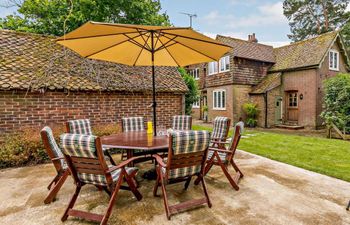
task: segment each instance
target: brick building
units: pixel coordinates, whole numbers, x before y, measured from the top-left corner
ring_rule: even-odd
[[[144,116],[148,120],[152,120],[152,109],[150,105],[152,101],[151,71],[149,67],[133,67],[112,63],[81,58],[70,50],[66,50],[54,43],[53,37],[4,30],[0,30],[0,135],[26,127],[41,127],[45,125],[63,125],[68,119],[90,118],[93,124],[108,124],[120,122],[121,117],[128,116]],[[184,110],[184,93],[188,90],[176,68],[172,67],[157,67],[156,72],[156,83],[159,125],[170,126],[172,115],[181,114]]]
[[[346,53],[343,40],[337,31],[324,34],[310,39],[274,49],[270,46],[259,44],[254,34],[249,36],[248,41],[218,35],[216,39],[231,46],[232,50],[218,62],[191,66],[187,68],[198,80],[201,91],[201,99],[199,103],[194,105],[193,112],[195,118],[203,119],[203,106],[208,104],[208,117],[209,121],[220,115],[229,117],[236,122],[240,116],[245,117],[241,106],[246,102],[257,102],[260,112],[258,119],[258,125],[264,127],[281,126],[297,126],[315,129],[321,126],[323,121],[320,117],[322,111],[323,95],[323,89],[322,84],[324,80],[339,73],[349,72],[349,59]]]

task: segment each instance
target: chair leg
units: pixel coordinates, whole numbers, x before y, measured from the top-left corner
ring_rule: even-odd
[[[125,172],[125,179],[128,184],[128,185],[130,189],[137,199],[139,202],[142,198],[142,195],[141,194],[137,189],[135,184],[133,180],[133,177],[129,175]]]
[[[121,172],[120,176],[117,182],[115,187],[112,192],[112,195],[109,202],[107,210],[100,224],[102,225],[106,225],[110,215],[116,199],[118,193],[120,188],[123,181],[123,178],[124,174],[125,173]]]
[[[207,190],[206,184],[204,178],[204,177],[200,175],[198,178],[200,178],[201,182],[202,180],[202,185],[204,192],[205,196],[207,200],[208,207],[211,208],[212,206],[212,204],[209,198],[209,196]],[[201,176],[201,178],[199,177]]]
[[[56,184],[59,179],[62,175],[59,174],[58,173],[50,183],[47,188],[49,191],[51,188],[52,184],[56,183],[54,184]]]
[[[45,197],[44,203],[47,204],[51,203],[55,198],[57,194],[61,188],[67,178],[69,174],[69,170],[67,168],[66,170],[59,178],[59,179],[55,185],[50,191],[46,198]]]
[[[187,190],[192,178],[192,177],[193,176],[189,177],[186,181],[184,186],[184,190]]]
[[[112,157],[108,151],[109,150],[105,150],[104,153],[109,159],[111,163],[111,164],[115,166],[116,164]]]
[[[211,160],[210,163],[209,161],[205,167],[204,172],[204,176],[209,172],[213,165],[213,163]],[[194,183],[196,185],[198,185],[201,180],[198,178],[197,178]]]
[[[234,189],[238,191],[239,189],[239,187],[231,176],[228,171],[228,169],[224,164],[220,164],[220,166],[222,169],[225,175]]]
[[[170,212],[168,200],[165,186],[163,176],[160,176],[160,185],[161,183],[163,197],[164,203],[167,218],[169,221],[171,216]]]
[[[157,177],[155,185],[153,191],[153,196],[155,197],[159,196],[157,194],[158,187],[160,183],[160,176],[159,167],[156,167]]]
[[[235,171],[240,173],[240,178],[244,177],[243,173],[241,171],[238,167],[233,160],[232,158],[230,162],[231,164],[235,170]]]
[[[349,210],[350,206],[350,200],[346,209],[347,210]]]
[[[72,209],[76,201],[78,196],[81,189],[81,186],[79,185],[77,185],[76,188],[74,195],[73,195],[69,204],[61,219],[62,222],[66,221],[68,217],[68,213],[70,209]]]

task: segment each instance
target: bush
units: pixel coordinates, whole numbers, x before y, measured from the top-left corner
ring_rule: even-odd
[[[345,130],[346,133],[350,133],[350,100],[349,102],[350,96],[350,74],[339,74],[332,78],[326,80],[324,84],[325,86],[325,109],[320,116],[325,119],[326,124],[329,125],[333,123],[341,130]]]
[[[258,110],[257,104],[253,103],[246,103],[243,105],[243,109],[247,117],[247,118],[246,122],[247,126],[251,127],[255,127],[257,124],[257,117],[259,113],[259,108]]]
[[[185,112],[187,115],[191,115],[192,111],[192,107],[193,103],[199,100],[199,95],[198,86],[196,81],[192,76],[188,74],[184,68],[178,68],[178,70],[186,84],[189,90],[185,95]]]
[[[6,135],[0,144],[0,168],[14,167],[19,166],[31,165],[43,163],[48,161],[49,159],[43,144],[41,140],[40,132],[41,128],[26,128],[22,129],[15,133]],[[112,124],[110,125],[98,125],[93,127],[93,133],[98,136],[102,136],[120,132],[121,130],[119,125]],[[59,135],[65,132],[63,127],[52,127],[56,141],[59,143]]]

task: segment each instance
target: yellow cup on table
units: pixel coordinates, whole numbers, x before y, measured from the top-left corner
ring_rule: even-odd
[[[152,121],[148,121],[147,124],[147,134],[153,134],[153,125]]]

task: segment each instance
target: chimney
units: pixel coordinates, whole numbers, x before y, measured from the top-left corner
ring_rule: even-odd
[[[258,41],[255,36],[255,33],[251,34],[253,35],[248,35],[248,41],[251,42],[257,43]]]

